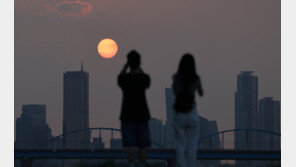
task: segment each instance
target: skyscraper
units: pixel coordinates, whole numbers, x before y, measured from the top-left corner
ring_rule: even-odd
[[[156,142],[156,143],[161,145],[162,143],[163,132],[162,125],[162,120],[154,118],[152,118],[149,122],[150,133],[151,139],[152,141]],[[152,143],[152,148],[158,148],[158,146],[157,146],[153,144]]]
[[[163,146],[166,148],[170,149],[175,148],[174,143],[174,132],[173,127],[166,122],[163,126]]]
[[[272,97],[264,97],[266,98],[262,98],[259,102],[259,125],[260,129],[261,129],[273,132],[279,133],[281,132],[280,127],[281,122],[280,121],[280,102],[276,100],[275,99],[274,101]],[[260,144],[261,142],[259,149],[264,150],[280,150],[280,136],[278,136],[270,134],[260,133]]]
[[[63,133],[71,132],[72,131],[81,129],[85,129],[89,128],[89,74],[83,70],[83,65],[81,65],[81,71],[69,71],[64,73],[63,94]],[[87,131],[80,132],[64,136],[63,141],[64,147],[89,147],[90,141],[90,133],[91,132]]]
[[[209,121],[209,120],[201,116],[199,116],[199,130],[198,135],[199,133],[199,138],[201,138],[211,135],[209,134],[214,134],[218,132],[218,129],[217,122],[213,120],[214,121]],[[218,150],[221,148],[221,144],[220,140],[219,135],[215,135],[210,138],[202,141],[199,144],[199,149],[206,150]]]
[[[201,116],[199,116],[199,130],[198,134],[199,138],[203,138],[208,136],[212,134],[214,134],[218,132],[218,128],[217,123],[216,121],[210,121],[207,119]],[[219,136],[220,135],[215,135],[210,138],[207,138],[201,141],[200,142],[198,148],[198,149],[203,150],[217,150],[221,149],[221,142]],[[197,163],[201,166],[217,166],[221,165],[221,160],[198,160]]]
[[[174,112],[173,105],[175,100],[175,96],[172,88],[165,88],[166,104],[167,120],[168,121],[172,121],[173,113]]]
[[[258,77],[253,75],[253,71],[242,71],[237,77],[237,90],[235,93],[235,129],[250,129],[257,128],[258,116],[257,108],[258,100]],[[251,150],[257,147],[255,143],[257,139],[256,133],[250,132],[252,133],[247,133],[243,131],[236,131],[235,134],[235,149],[243,150],[246,149]]]
[[[174,148],[174,133],[173,128],[171,123],[172,123],[174,108],[173,110],[173,105],[175,100],[175,96],[172,88],[165,88],[166,105],[166,109],[167,117],[166,121],[163,127],[163,143],[164,147],[169,148]]]
[[[23,105],[22,108],[22,113],[20,118],[17,118],[16,125],[16,147],[21,148],[32,148],[44,143],[50,138],[52,137],[51,133],[51,129],[49,127],[46,123],[46,105],[30,104],[28,105]]]

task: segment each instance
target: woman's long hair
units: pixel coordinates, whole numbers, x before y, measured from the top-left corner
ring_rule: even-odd
[[[179,64],[179,65],[177,73],[180,77],[183,84],[186,85],[187,85],[197,80],[198,78],[198,74],[197,76],[196,70],[194,58],[191,54],[187,53],[183,55]]]

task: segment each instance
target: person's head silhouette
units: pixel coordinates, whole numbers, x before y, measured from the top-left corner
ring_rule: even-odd
[[[127,60],[128,64],[132,70],[135,69],[139,68],[140,64],[140,55],[137,51],[133,50],[129,52],[127,56]]]
[[[193,55],[187,53],[183,55],[179,64],[179,67],[177,73],[182,76],[182,81],[186,83],[195,81],[197,77],[195,65],[195,61]]]

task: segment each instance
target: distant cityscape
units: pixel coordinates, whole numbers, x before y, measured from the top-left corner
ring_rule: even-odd
[[[243,71],[238,75],[237,80],[237,90],[235,93],[235,129],[259,129],[279,133],[281,132],[280,123],[280,101],[275,100],[271,97],[265,97],[259,100],[258,104],[258,77],[253,75],[253,71]],[[272,135],[260,133],[251,133],[247,135],[246,133],[241,133],[237,132],[239,133],[235,133],[235,149],[242,150],[242,149],[253,150],[280,150],[280,138]]]
[[[257,131],[251,129],[258,129],[270,132],[280,133],[280,101],[276,100],[271,97],[264,97],[258,101],[258,77],[254,75],[254,71],[242,71],[237,77],[237,89],[235,93],[235,129],[248,129],[244,131],[234,131],[234,148],[238,150],[280,150],[280,137]],[[53,148],[98,148],[102,149],[107,148],[106,143],[103,139],[100,132],[99,137],[92,137],[91,130],[80,131],[66,135],[51,142],[46,142],[54,137],[52,134],[51,129],[46,122],[46,104],[27,104],[22,106],[22,113],[16,122],[16,131],[15,148]],[[68,71],[64,73],[63,78],[63,135],[76,130],[89,128],[89,74],[83,68],[83,64],[80,71]],[[174,149],[174,133],[172,124],[173,114],[173,105],[175,97],[172,88],[165,88],[166,105],[167,121],[155,118],[152,118],[149,123],[151,136],[151,140],[153,141],[152,148],[161,148]],[[219,128],[216,120],[212,120],[199,116],[200,124],[198,135],[200,139],[219,132]],[[219,135],[214,135],[210,138],[210,142],[198,142],[199,149],[218,150],[224,148],[224,135],[222,139]],[[109,149],[115,149],[122,148],[122,143],[121,138],[113,138],[113,135],[109,142]],[[221,164],[220,160],[202,161],[213,165]],[[236,163],[245,165],[246,161],[242,162],[236,160]]]

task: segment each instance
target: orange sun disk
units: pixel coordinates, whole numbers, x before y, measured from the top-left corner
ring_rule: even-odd
[[[111,58],[115,56],[118,50],[118,46],[116,42],[114,40],[107,38],[108,39],[104,39],[99,42],[97,49],[99,54],[104,58]]]

